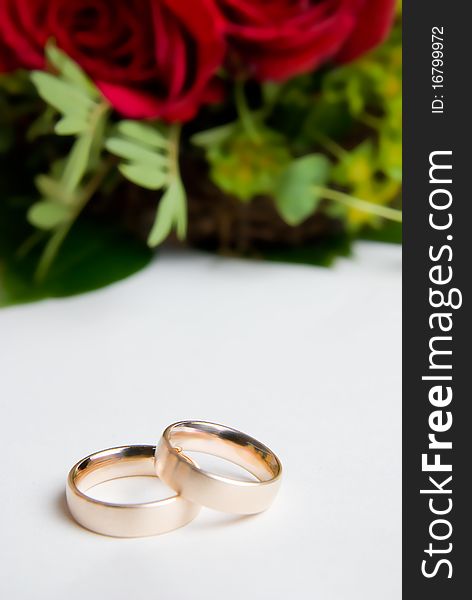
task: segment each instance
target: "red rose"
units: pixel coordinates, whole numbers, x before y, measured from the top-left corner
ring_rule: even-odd
[[[114,107],[124,115],[133,118],[160,118],[183,121],[192,118],[202,103],[209,99],[209,83],[224,58],[224,24],[213,0],[121,0],[113,2],[108,0],[0,0],[0,53],[4,44],[3,58],[0,54],[0,70],[18,66],[30,69],[44,68],[44,47],[48,39],[54,38],[58,46],[81,65]]]
[[[283,80],[314,69],[328,60],[349,61],[369,50],[382,41],[389,29],[393,19],[395,0],[217,0],[227,20],[232,56],[243,69],[249,70],[249,74],[260,80]]]

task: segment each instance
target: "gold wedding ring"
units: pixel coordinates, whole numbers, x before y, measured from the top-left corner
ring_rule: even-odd
[[[92,454],[78,462],[71,470],[68,477],[66,489],[67,502],[74,519],[87,529],[109,536],[122,537],[130,537],[149,536],[164,533],[186,525],[197,516],[200,506],[177,494],[166,499],[137,504],[116,504],[93,499],[86,492],[95,485],[114,479],[133,476],[155,476],[155,446],[138,445],[113,448]],[[190,460],[182,457],[183,461]]]
[[[241,514],[253,514],[266,510],[274,500],[281,482],[282,466],[276,455],[262,443],[239,431],[222,425],[201,421],[182,421],[169,426],[164,432],[158,446],[142,445],[124,446],[96,452],[79,461],[70,471],[66,487],[67,504],[74,519],[87,529],[109,536],[120,537],[135,537],[156,535],[182,527],[194,519],[202,506],[225,512]],[[175,491],[177,495],[161,500],[136,504],[121,504],[102,501],[90,496],[87,491],[99,484],[114,479],[135,476],[156,476]],[[246,481],[215,474],[202,469],[183,452],[187,451],[201,452],[225,459],[243,468],[254,476],[257,481]]]
[[[189,501],[220,511],[241,514],[251,514],[261,512],[268,508],[276,496],[281,480],[282,466],[276,455],[262,443],[239,431],[222,425],[200,421],[182,421],[169,426],[164,432],[156,450],[156,471],[161,480]],[[208,472],[189,462],[183,453],[187,451],[202,452],[223,458],[242,467],[255,476],[258,481],[244,481],[222,476]]]

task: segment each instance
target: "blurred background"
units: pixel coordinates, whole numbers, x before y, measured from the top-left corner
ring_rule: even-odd
[[[344,64],[323,63],[312,71],[296,74],[278,82],[248,78],[241,84],[230,64],[219,74],[217,99],[183,124],[178,151],[181,174],[181,197],[176,194],[169,223],[163,222],[165,209],[157,171],[145,171],[139,157],[153,149],[148,138],[156,132],[171,145],[173,130],[158,122],[153,130],[124,130],[118,115],[104,104],[107,119],[100,126],[83,175],[76,161],[83,134],[72,134],[78,115],[67,113],[69,95],[82,93],[83,78],[72,81],[69,74],[80,67],[51,46],[47,52],[53,75],[43,81],[30,69],[6,69],[0,76],[0,304],[7,305],[51,297],[72,295],[102,287],[132,274],[147,265],[162,242],[239,257],[329,266],[340,256],[350,256],[354,239],[369,239],[395,243],[401,242],[401,3],[397,4],[393,23],[381,44]],[[99,102],[88,82],[89,103]],[[163,157],[158,151],[149,159],[159,165]],[[378,27],[378,15],[371,14],[372,28]],[[390,11],[391,0],[376,4]],[[72,184],[63,184],[66,174],[72,173]]]

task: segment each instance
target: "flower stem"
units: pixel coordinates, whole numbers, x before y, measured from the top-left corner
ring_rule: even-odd
[[[234,88],[236,108],[240,119],[246,132],[252,141],[259,142],[259,136],[252,112],[248,105],[245,93],[245,86],[244,81],[237,81]]]
[[[402,213],[400,210],[372,203],[352,196],[334,189],[327,188],[319,186],[314,186],[312,189],[316,194],[321,196],[328,200],[340,203],[346,206],[390,220],[401,223],[402,221]]]
[[[169,152],[171,175],[174,177],[180,177],[179,152],[180,146],[181,130],[182,128],[180,124],[175,124],[171,126],[169,134]]]
[[[348,153],[343,147],[338,144],[333,140],[327,136],[318,131],[315,135],[315,139],[338,160],[342,160]]]
[[[360,118],[359,120],[371,128],[375,130],[378,130],[382,125],[382,120],[379,118],[369,114],[370,113],[364,113]]]
[[[188,219],[185,189],[182,180],[179,158],[181,135],[182,127],[179,123],[172,126],[169,139],[170,143],[170,153],[169,151],[171,176],[175,181],[179,182],[180,188],[182,192],[180,196],[180,205],[177,211],[176,222],[176,232],[178,239],[182,240],[185,238],[187,231]]]
[[[78,217],[89,201],[98,189],[109,171],[114,161],[109,160],[103,163],[99,169],[79,194],[76,203],[70,216],[53,234],[46,245],[37,267],[35,275],[35,279],[38,283],[43,281],[56,257],[58,252],[70,230]]]

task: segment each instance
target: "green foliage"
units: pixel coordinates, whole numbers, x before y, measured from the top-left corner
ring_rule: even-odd
[[[8,152],[14,142],[14,132],[12,124],[10,121],[8,113],[8,106],[6,98],[2,95],[0,95],[0,155]]]
[[[118,167],[122,175],[134,183],[144,188],[154,190],[163,190],[163,194],[160,200],[155,221],[148,238],[148,243],[151,247],[155,247],[164,241],[174,228],[179,239],[183,239],[186,233],[187,225],[187,210],[185,189],[181,180],[178,160],[180,133],[180,128],[176,127],[165,128],[161,125],[153,123],[141,123],[125,120],[118,124],[113,135],[106,140],[106,147],[108,151],[124,160]]]
[[[127,160],[130,164],[147,168],[151,171],[160,170],[167,173],[169,164],[169,158],[162,153],[155,151],[140,141],[128,140],[124,137],[109,137],[106,142],[106,147],[108,151],[115,155]]]
[[[313,185],[321,186],[325,184],[329,177],[331,165],[329,160],[323,154],[312,154],[293,160],[278,178],[273,187],[273,194],[278,211],[288,224],[297,225],[315,212],[321,200],[321,196],[313,191]]]
[[[65,80],[73,84],[80,90],[85,91],[88,98],[94,98],[100,101],[100,93],[92,82],[78,65],[68,57],[65,53],[58,49],[52,40],[46,44],[46,57],[53,69],[57,70]]]
[[[376,158],[374,144],[370,138],[348,152],[344,151],[338,157],[338,161],[332,172],[332,181],[337,184],[344,187],[351,187],[360,184],[373,177],[376,167]]]
[[[236,197],[244,202],[249,202],[254,196],[272,193],[275,179],[280,176],[290,163],[291,157],[284,137],[279,133],[264,126],[260,120],[260,115],[252,115],[252,127],[248,130],[243,123],[238,121],[197,133],[191,139],[193,144],[205,150],[206,157],[210,168],[210,176],[213,182],[223,191]]]
[[[400,95],[390,101],[387,116],[381,123],[379,129],[379,164],[381,171],[396,182],[401,183],[402,179],[402,100]]]
[[[350,195],[363,201],[366,206],[362,207],[358,201],[351,204],[337,205],[332,214],[345,220],[349,229],[356,231],[366,225],[380,226],[379,213],[383,212],[380,207],[388,207],[399,195],[401,183],[401,165],[398,166],[399,173],[395,173],[393,167],[391,173],[387,172],[382,154],[372,140],[366,140],[348,152],[343,152],[339,157],[338,162],[332,172],[332,181],[338,186],[348,191]],[[369,205],[373,208],[369,211],[365,208]]]
[[[35,157],[29,155],[23,156],[21,150],[0,156],[0,306],[7,306],[49,298],[70,296],[98,289],[128,277],[146,266],[154,255],[146,246],[113,226],[104,222],[97,223],[81,218],[70,231],[57,257],[41,281],[36,278],[37,263],[41,259],[44,242],[49,238],[49,231],[35,229],[25,220],[25,214],[36,201],[34,175],[37,171]],[[35,182],[44,197],[55,197],[61,193],[54,180],[41,174]],[[66,208],[57,197],[58,203],[54,203],[37,219],[51,219],[50,211]],[[59,163],[51,169],[57,176],[63,168]]]
[[[59,78],[58,76],[46,72],[38,71],[34,71],[31,75],[32,82],[36,87],[40,96],[51,106],[61,113],[67,116],[72,116],[79,120],[83,123],[83,130],[87,125],[87,118],[94,105],[94,100],[88,96],[86,92],[70,82]]]
[[[79,136],[73,145],[68,157],[62,176],[60,184],[61,184],[66,192],[74,192],[84,176],[87,169],[91,152],[93,132],[90,132]]]
[[[158,190],[163,188],[166,184],[168,180],[168,174],[161,169],[151,168],[148,165],[139,163],[124,163],[118,166],[120,171],[126,179],[144,188],[152,190]]]
[[[63,205],[70,204],[70,195],[64,188],[59,181],[52,177],[43,174],[36,177],[35,182],[36,187],[44,198],[48,198],[58,204]]]
[[[32,143],[42,136],[49,135],[55,133],[56,119],[56,112],[52,107],[48,106],[39,114],[31,124],[26,132],[26,138],[28,142]]]
[[[144,144],[155,150],[160,149],[165,151],[169,150],[168,132],[162,125],[145,123],[129,120],[122,120],[117,126],[117,131],[124,136],[130,139]]]
[[[160,202],[154,224],[148,238],[148,242],[151,247],[157,246],[164,241],[171,231],[174,225],[178,236],[182,240],[185,235],[187,225],[186,216],[185,193],[183,186],[180,179],[174,179],[167,188]]]
[[[40,201],[31,206],[28,212],[28,219],[30,223],[40,229],[49,230],[53,229],[60,225],[70,218],[70,209],[68,206],[51,201]]]
[[[16,218],[9,211],[7,224],[4,211],[0,213],[0,306],[7,306],[49,298],[66,297],[98,289],[128,277],[146,266],[152,258],[152,252],[144,245],[112,227],[79,221],[65,240],[60,253],[42,281],[38,282],[34,275],[39,256],[39,239],[30,238],[30,249],[26,253],[26,245],[20,246],[27,233],[21,212]]]
[[[55,134],[60,135],[74,135],[76,138],[59,172],[37,178],[37,186],[43,198],[31,207],[27,214],[31,224],[41,229],[50,230],[51,237],[46,246],[38,268],[38,278],[44,278],[69,230],[78,216],[97,188],[102,178],[96,176],[96,185],[82,187],[83,179],[92,168],[100,174],[103,170],[99,166],[104,134],[109,107],[102,99],[99,92],[78,65],[69,58],[52,43],[48,43],[46,50],[46,58],[56,73],[37,71],[31,72],[31,79],[39,94],[48,105],[47,113],[49,119],[51,106],[61,116],[55,126]]]
[[[266,258],[327,265],[336,255],[347,255],[352,237],[396,241],[400,239],[400,198],[402,172],[401,153],[401,27],[399,19],[388,41],[378,49],[347,65],[327,68],[283,83],[234,82],[234,101],[207,110],[184,130],[192,133],[193,148],[183,145],[190,159],[201,150],[206,156],[211,180],[221,191],[247,203],[259,195],[271,196],[280,215],[289,225],[297,226],[312,215],[321,211],[341,224],[344,233],[303,249],[273,251]],[[0,75],[0,160],[7,159],[12,166],[28,162],[29,182],[39,172],[35,180],[38,197],[22,206],[29,223],[23,231],[26,240],[15,237],[19,253],[0,245],[4,257],[0,269],[4,303],[78,292],[105,283],[135,270],[149,260],[149,250],[141,249],[146,255],[115,233],[94,230],[87,238],[87,222],[74,223],[96,192],[106,195],[106,188],[120,176],[141,187],[156,192],[157,212],[148,240],[150,247],[162,243],[173,231],[182,240],[187,230],[187,201],[179,169],[180,127],[124,119],[110,124],[111,109],[91,80],[76,63],[50,42],[46,48],[47,70]],[[231,122],[196,133],[200,127],[223,122],[236,112]],[[0,170],[0,194],[7,199],[1,180],[9,176],[9,168]],[[17,140],[24,139],[31,145],[26,153]],[[122,261],[123,270],[113,260],[108,248]],[[33,266],[42,248],[42,252],[35,278]],[[8,227],[0,233],[10,240]],[[386,219],[397,221],[386,227]],[[11,189],[16,193],[19,182]]]
[[[401,20],[399,19],[388,41],[377,50],[350,64],[320,72],[314,76],[303,76],[288,82],[279,93],[268,122],[280,129],[289,141],[292,153],[296,155],[303,155],[322,150],[332,155],[336,165],[330,178],[326,183],[364,202],[350,206],[338,202],[324,203],[317,208],[344,222],[346,228],[353,232],[359,231],[366,225],[380,227],[382,223],[377,207],[398,205],[400,200],[402,168],[401,44]],[[339,145],[339,139],[346,140],[346,147]],[[374,205],[372,210],[367,210],[368,205]]]
[[[371,241],[395,244],[401,244],[403,239],[401,223],[391,221],[386,223],[381,227],[373,228],[375,227],[366,227],[359,232],[360,239]]]
[[[258,195],[272,193],[274,181],[285,169],[290,163],[291,157],[283,137],[279,134],[266,128],[257,130],[257,137],[253,137],[240,128],[236,128],[221,144],[212,144],[207,151],[207,158],[209,162],[212,180],[225,192],[233,195],[246,202]]]
[[[192,136],[191,141],[194,145],[199,147],[207,151],[210,151],[212,147],[224,145],[230,137],[236,133],[241,128],[238,122],[230,123],[199,132]]]
[[[344,66],[327,74],[323,81],[323,94],[334,104],[346,106],[353,120],[368,128],[368,139],[349,150],[337,155],[338,164],[333,171],[333,183],[343,187],[349,194],[379,206],[386,206],[399,202],[401,189],[402,171],[402,105],[401,94],[402,72],[401,39],[401,25],[399,20],[388,41],[377,50],[352,64]],[[380,223],[375,211],[371,213],[351,207],[343,210],[338,206],[337,216],[343,219],[351,230],[356,231],[367,225],[379,227]]]
[[[32,118],[37,112],[37,96],[29,78],[26,72],[22,71],[16,71],[11,73],[0,73],[0,156],[14,150],[15,146],[18,143],[16,125],[24,120]]]
[[[401,183],[401,25],[399,20],[388,42],[374,52],[351,64],[296,78],[284,84],[264,84],[259,99],[248,99],[252,89],[239,83],[235,84],[235,103],[238,113],[237,121],[193,135],[192,142],[205,150],[212,181],[224,192],[247,202],[259,194],[271,195],[281,216],[288,224],[296,226],[318,210],[323,210],[330,216],[345,223],[346,229],[355,233],[367,225],[379,227],[385,218],[399,219],[399,212],[389,209],[390,204],[399,202]],[[346,149],[334,140],[345,137],[351,140]],[[325,156],[326,152],[333,157],[333,169]],[[322,197],[330,201],[320,203]]]
[[[352,237],[345,233],[344,234],[332,235],[327,236],[319,240],[314,244],[309,244],[303,247],[282,248],[264,252],[264,258],[269,261],[312,265],[322,267],[329,267],[333,265],[336,260],[341,257],[349,257],[352,253]]]

